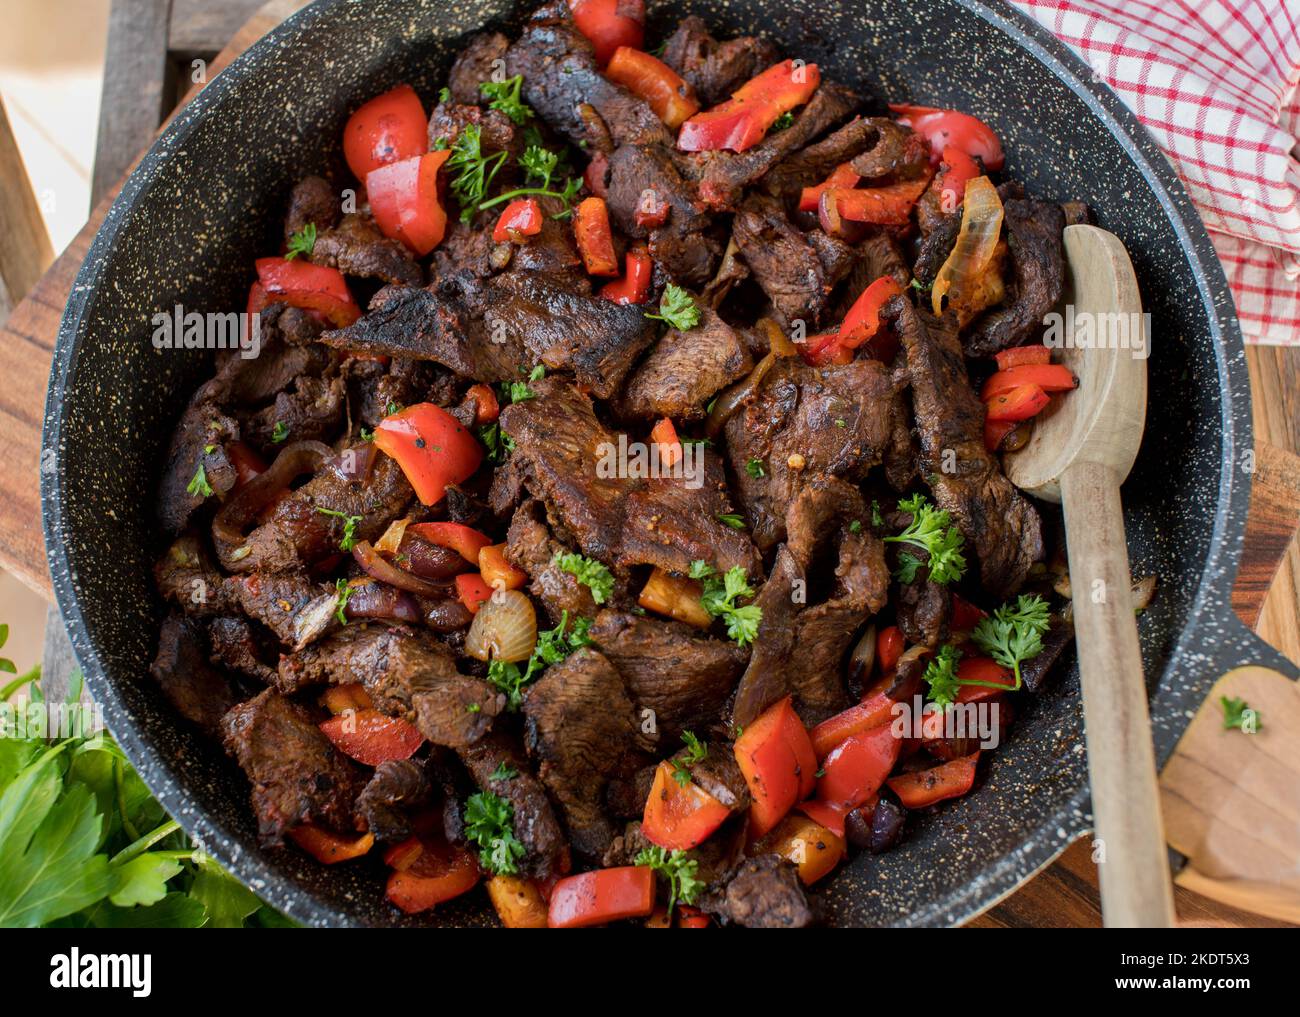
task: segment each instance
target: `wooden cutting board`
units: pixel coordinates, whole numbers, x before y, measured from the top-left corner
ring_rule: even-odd
[[[93,211],[85,227],[13,311],[0,330],[0,366],[8,382],[0,390],[0,489],[0,565],[50,600],[52,596],[41,529],[38,470],[44,399],[59,323],[76,274],[120,184]],[[1256,446],[1258,464],[1240,571],[1233,592],[1233,608],[1253,628],[1267,604],[1292,656],[1299,641],[1294,571],[1288,568],[1282,596],[1267,600],[1282,561],[1295,554],[1294,538],[1300,521],[1300,457],[1260,441]],[[1086,838],[1021,890],[970,924],[985,927],[1101,925],[1096,874]],[[1268,399],[1255,407],[1257,434],[1296,446],[1300,420],[1294,351],[1248,351],[1256,391],[1265,390]],[[1174,892],[1181,924],[1256,925],[1281,924],[1206,898],[1180,885]],[[209,67],[209,79],[284,18],[307,5],[308,0],[272,0],[250,19]],[[1199,888],[1213,891],[1216,887],[1203,878]]]

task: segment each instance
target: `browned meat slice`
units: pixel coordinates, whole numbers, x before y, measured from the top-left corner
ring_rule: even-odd
[[[493,72],[496,67],[495,61],[503,59],[509,46],[509,40],[500,32],[484,32],[471,38],[458,55],[449,73],[448,84],[452,97],[457,103],[468,104],[480,103],[482,99],[480,87],[483,83],[493,80]]]
[[[796,708],[807,725],[816,724],[849,705],[842,664],[858,629],[886,604],[890,579],[882,543],[869,529],[870,512],[858,489],[838,479],[816,480],[800,492],[787,513],[788,543],[778,551],[771,575],[755,600],[763,615],[748,667],[737,689],[732,722],[745,727],[769,706],[789,693],[794,695]]]
[[[722,882],[730,872],[744,857],[747,827],[743,818],[737,817],[725,822],[702,844],[685,852],[685,858],[696,863],[695,878],[706,885]],[[628,822],[623,830],[613,841],[603,860],[605,867],[613,867],[637,864],[636,860],[641,851],[656,846],[643,834],[641,821]]]
[[[157,497],[158,519],[166,535],[174,536],[184,529],[194,512],[212,496],[222,499],[235,487],[236,472],[226,453],[225,442],[239,440],[240,430],[237,422],[225,414],[211,397],[210,383],[195,394],[173,433],[163,466]]]
[[[589,631],[590,637],[620,673],[637,708],[653,711],[653,734],[657,734],[658,746],[676,749],[681,732],[690,729],[702,734],[716,721],[745,665],[747,652],[732,643],[706,637],[682,623],[615,611],[602,611]]]
[[[358,829],[353,819],[353,805],[365,782],[361,769],[330,744],[307,709],[269,688],[256,697],[229,710],[222,722],[225,748],[235,757],[252,784],[252,806],[258,820],[260,840],[267,846],[279,845],[286,830],[305,822],[313,822],[341,832]]]
[[[153,569],[155,585],[164,600],[178,607],[187,614],[197,616],[229,614],[238,611],[238,602],[230,580],[219,572],[211,560],[201,540],[191,532],[178,537]]]
[[[802,928],[813,924],[814,917],[794,866],[777,855],[769,854],[746,860],[730,875],[724,886],[714,888],[702,898],[702,907],[719,917],[726,924],[732,923],[749,928]]]
[[[931,581],[928,576],[928,569],[922,567],[912,582],[900,584],[896,614],[897,623],[908,643],[924,645],[934,649],[947,639],[951,610],[951,596],[947,588]]]
[[[341,204],[340,196],[329,182],[320,176],[311,175],[301,180],[292,189],[284,226],[284,239],[287,243],[293,235],[301,233],[306,226],[313,225],[321,232],[332,228],[339,219]]]
[[[896,401],[890,376],[881,363],[863,358],[841,367],[812,368],[796,358],[778,360],[759,385],[753,398],[729,419],[725,431],[738,496],[758,547],[765,554],[785,539],[787,510],[798,492],[815,477],[836,476],[860,482],[894,441]],[[754,477],[745,467],[755,458],[763,465],[764,476]]]
[[[1019,590],[1033,563],[1043,559],[1044,549],[1041,521],[1036,509],[1005,477],[996,458],[985,449],[983,438],[984,408],[970,384],[952,316],[939,320],[901,296],[889,303],[884,314],[896,323],[906,354],[922,458],[922,469],[938,506],[950,512],[978,557],[983,587],[1001,600]],[[952,473],[944,469],[945,454],[956,459]]]
[[[810,331],[820,325],[827,314],[833,289],[854,266],[853,251],[846,245],[817,230],[805,235],[789,221],[781,205],[773,199],[755,196],[747,198],[733,221],[733,237],[757,281],[766,293],[780,317],[787,323],[802,319]]]
[[[439,103],[430,113],[428,132],[430,149],[451,148],[467,127],[476,127],[479,131],[481,151],[487,155],[503,151],[509,153],[511,159],[517,158],[523,151],[522,139],[513,122],[501,110],[485,109],[476,104],[466,104],[450,101]],[[503,167],[503,172],[508,172],[514,167]]]
[[[523,74],[523,98],[549,125],[577,145],[586,142],[597,151],[609,151],[609,145],[643,142],[673,143],[671,135],[645,101],[605,78],[597,70],[593,47],[574,25],[565,0],[553,0],[533,13],[516,41],[505,54],[507,76]]]
[[[229,592],[245,614],[269,628],[282,643],[300,649],[339,625],[335,617],[336,593],[333,587],[311,581],[299,571],[270,574],[253,573],[227,580]]]
[[[1042,651],[1021,666],[1021,675],[1024,686],[1032,692],[1039,692],[1048,676],[1056,670],[1053,666],[1064,650],[1074,639],[1074,631],[1073,624],[1054,615],[1049,624],[1049,628],[1042,638]]]
[[[552,625],[558,625],[566,612],[571,624],[579,618],[593,618],[598,610],[589,588],[576,580],[573,575],[560,569],[554,562],[556,555],[572,550],[552,537],[545,518],[545,510],[541,502],[530,499],[519,506],[512,519],[507,536],[506,556],[511,563],[526,572],[530,578],[529,593],[541,602]]]
[[[503,696],[481,680],[460,674],[449,651],[426,633],[402,627],[352,625],[313,646],[281,658],[275,685],[286,694],[318,684],[362,684],[379,711],[412,720],[431,743],[461,749],[482,738],[504,706]]]
[[[756,577],[762,564],[747,535],[720,522],[718,516],[729,512],[719,459],[705,454],[702,482],[697,488],[685,477],[643,478],[617,475],[633,471],[617,468],[618,437],[597,421],[590,400],[562,378],[547,378],[531,384],[538,398],[512,404],[501,413],[501,428],[515,441],[514,463],[522,470],[531,491],[546,502],[549,516],[587,554],[624,573],[635,565],[655,565],[673,572],[687,573],[693,560],[704,560],[722,571],[739,564]]]
[[[538,761],[538,774],[561,812],[573,849],[586,859],[599,860],[616,834],[614,826],[602,807],[608,780],[635,768],[639,740],[637,718],[620,677],[605,657],[593,650],[581,649],[560,663],[552,666],[527,690],[522,708],[526,718],[526,744],[531,756]]]
[[[274,398],[274,403],[244,418],[244,440],[263,454],[274,457],[286,436],[295,441],[316,441],[332,437],[342,425],[346,402],[345,385],[341,377],[322,378],[302,374],[294,379],[292,390],[280,391]],[[275,440],[278,433],[281,441]]]
[[[823,81],[808,103],[796,114],[791,125],[783,130],[769,133],[763,141],[742,153],[722,151],[699,153],[680,161],[693,168],[689,175],[698,180],[700,198],[708,209],[720,211],[735,209],[743,189],[761,179],[769,170],[828,130],[847,119],[860,105],[860,98],[848,88]]]
[[[591,287],[568,220],[561,220],[554,217],[563,211],[562,203],[557,199],[544,196],[537,200],[543,214],[541,231],[522,245],[507,243],[497,245],[491,256],[503,262],[508,258],[508,266],[513,274],[536,273],[553,283],[562,282],[567,290],[585,297],[590,295]]]
[[[365,821],[366,827],[381,844],[400,841],[412,835],[411,813],[423,809],[432,802],[433,789],[421,763],[408,759],[382,761],[356,800],[356,813]]]
[[[942,215],[937,219],[933,228],[923,236],[913,269],[914,277],[927,289],[932,286],[941,268],[950,255],[956,242],[960,229],[962,216],[959,210]]]
[[[876,131],[876,137],[869,148],[854,157],[851,161],[852,170],[869,182],[877,182],[884,178],[915,178],[926,170],[931,152],[925,139],[910,128],[888,118],[872,118],[870,122]]]
[[[352,213],[344,216],[338,226],[319,233],[309,257],[313,263],[335,268],[347,275],[377,279],[393,285],[418,286],[423,284],[423,270],[402,244],[383,236],[371,216]]]
[[[373,429],[388,414],[391,406],[405,407],[421,401],[431,401],[443,406],[452,404],[459,398],[458,391],[459,386],[453,373],[439,364],[407,358],[393,358],[388,365],[369,359],[350,358],[344,362],[343,373],[348,388],[353,422]]]
[[[521,867],[527,875],[542,879],[567,873],[570,863],[568,846],[543,784],[531,771],[522,752],[503,734],[491,734],[460,754],[460,758],[478,786],[507,800],[513,808],[513,829],[515,837],[523,844],[526,852]],[[514,776],[502,776],[513,771]]]
[[[240,692],[229,677],[211,665],[203,645],[202,633],[194,622],[174,612],[164,620],[160,632],[158,652],[150,667],[150,673],[168,701],[183,717],[211,736],[219,736],[221,720],[224,714],[239,701]]]
[[[703,308],[700,324],[687,332],[669,330],[629,377],[617,405],[621,417],[644,421],[665,417],[684,422],[703,419],[710,400],[724,388],[746,376],[753,367],[753,361],[739,330],[726,323],[711,308]]]
[[[1059,302],[1064,286],[1063,231],[1065,227],[1065,215],[1060,205],[1049,202],[1025,199],[1013,199],[1004,202],[1005,222],[1014,278],[1005,306],[988,312],[971,327],[962,339],[967,355],[991,356],[999,351],[1041,338],[1044,318]]]
[[[683,19],[664,45],[662,60],[693,87],[704,108],[723,102],[744,83],[780,60],[779,51],[772,42],[753,36],[741,36],[720,43],[711,35],[702,19],[693,15]]]
[[[693,782],[734,813],[746,813],[751,803],[751,796],[748,785],[737,764],[731,743],[727,742],[708,741],[704,758],[685,764]],[[684,762],[684,749],[674,760],[678,762]]]
[[[208,626],[212,662],[253,678],[264,684],[272,683],[275,675],[275,667],[266,662],[278,656],[278,647],[269,646],[267,639],[263,638],[264,630],[255,631],[244,617],[218,617],[211,620]]]
[[[897,124],[884,118],[869,118],[857,117],[821,140],[794,153],[770,169],[761,182],[764,192],[787,203],[797,200],[803,188],[819,184],[826,180],[837,167],[881,146],[885,133],[898,128]]]
[[[281,303],[271,303],[261,314],[262,344],[264,348],[279,339],[291,346],[305,346],[314,342],[324,328],[323,320],[313,316],[313,312]],[[315,352],[327,352],[316,348]]]

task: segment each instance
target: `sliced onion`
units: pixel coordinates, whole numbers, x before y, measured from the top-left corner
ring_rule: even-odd
[[[471,624],[473,616],[460,599],[448,598],[435,601],[426,600],[422,606],[425,612],[424,621],[429,628],[441,633],[448,633],[462,629]]]
[[[423,615],[414,597],[409,593],[382,582],[371,580],[351,583],[349,598],[344,610],[345,616],[349,618],[372,618],[393,620],[417,624],[423,622]]]
[[[873,623],[868,625],[862,636],[856,645],[850,657],[849,676],[850,683],[863,688],[871,673],[875,662],[877,635],[876,627]]]
[[[427,580],[445,580],[467,571],[473,571],[474,567],[456,550],[435,544],[413,533],[408,533],[399,547],[399,553],[405,557],[401,568]]]
[[[757,322],[757,327],[762,330],[768,341],[770,351],[778,358],[790,358],[798,355],[798,350],[796,346],[787,336],[785,332],[777,322],[770,318],[764,317]]]
[[[363,442],[348,448],[330,460],[329,465],[338,476],[345,481],[363,483],[367,481],[378,453],[373,442]]]
[[[537,638],[537,622],[535,609],[527,596],[516,590],[497,590],[475,615],[465,641],[465,653],[484,662],[495,659],[517,663],[529,659],[535,647]]]
[[[747,378],[737,383],[717,397],[705,424],[705,434],[711,438],[716,438],[728,420],[736,411],[742,403],[756,391],[775,361],[775,353],[769,352],[754,368]]]
[[[1132,587],[1132,599],[1134,611],[1139,614],[1149,607],[1156,588],[1156,575],[1150,575],[1135,582]]]
[[[410,521],[409,516],[392,522],[374,546],[376,551],[388,555],[393,555],[397,554]]]
[[[258,564],[245,547],[245,533],[261,511],[291,486],[292,482],[302,475],[315,472],[333,455],[328,446],[316,441],[302,441],[285,446],[268,469],[239,488],[222,506],[213,519],[212,536],[220,563],[230,572],[247,571]]]
[[[354,558],[365,572],[372,577],[399,589],[424,596],[433,597],[441,597],[446,595],[448,589],[397,568],[380,556],[368,541],[359,541],[353,548],[352,553]]]
[[[949,296],[948,307],[961,308],[979,287],[982,278],[992,262],[1003,224],[1004,210],[996,189],[986,175],[967,181],[961,227],[952,252],[937,274],[932,292],[932,309],[937,316],[943,313],[945,296]]]

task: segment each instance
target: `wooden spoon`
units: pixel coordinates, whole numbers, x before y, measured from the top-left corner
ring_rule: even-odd
[[[1086,224],[1065,229],[1064,242],[1069,274],[1066,305],[1073,308],[1073,334],[1062,334],[1069,344],[1086,339],[1085,329],[1107,323],[1110,342],[1099,348],[1063,348],[1055,353],[1079,377],[1079,389],[1054,401],[1021,451],[1005,456],[1005,472],[1016,485],[1032,495],[1063,504],[1080,672],[1104,923],[1109,927],[1171,927],[1175,918],[1133,599],[1119,487],[1132,467],[1142,439],[1146,410],[1146,363],[1134,347],[1148,351],[1139,293],[1130,259],[1117,236]],[[1117,348],[1115,323],[1126,322],[1129,348]]]

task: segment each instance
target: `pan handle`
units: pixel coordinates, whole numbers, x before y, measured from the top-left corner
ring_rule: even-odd
[[[1219,677],[1173,751],[1160,776],[1161,805],[1168,844],[1187,858],[1174,883],[1229,905],[1285,921],[1300,922],[1300,819],[1300,686],[1300,669],[1249,630],[1225,603],[1216,622],[1199,628],[1213,635],[1213,645],[1206,647],[1207,667]],[[1254,731],[1225,728],[1222,697],[1243,700],[1255,714]]]

